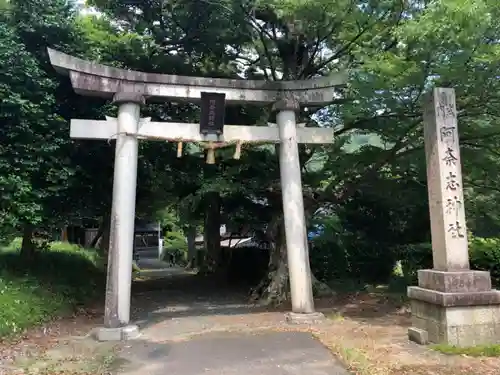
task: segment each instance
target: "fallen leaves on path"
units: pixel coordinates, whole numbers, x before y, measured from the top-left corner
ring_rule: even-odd
[[[101,321],[102,313],[96,308],[83,308],[77,310],[74,314],[57,319],[42,326],[33,328],[26,331],[14,338],[7,338],[0,340],[0,374],[23,374],[27,372],[16,368],[19,362],[26,362],[34,359],[43,357],[46,352],[61,342],[61,340],[66,340],[70,337],[87,335],[96,324]],[[52,372],[49,374],[71,375],[71,373],[65,372]],[[85,375],[79,372],[80,375]]]
[[[322,306],[325,313],[330,319],[326,324],[318,326],[313,329],[316,336],[345,362],[356,374],[365,375],[498,375],[500,371],[500,358],[476,358],[464,356],[449,356],[435,352],[425,346],[421,346],[408,341],[407,330],[410,325],[410,314],[407,308],[403,305],[378,294],[365,293],[327,306]]]

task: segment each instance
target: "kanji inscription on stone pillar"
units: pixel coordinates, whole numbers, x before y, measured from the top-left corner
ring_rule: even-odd
[[[448,88],[434,88],[424,114],[424,128],[427,168],[427,175],[432,239],[434,270],[448,271],[469,269],[468,245],[466,228],[462,178],[456,106],[454,89]]]

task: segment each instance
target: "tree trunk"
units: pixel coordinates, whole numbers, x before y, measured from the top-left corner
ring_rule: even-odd
[[[274,218],[269,225],[268,229],[267,236],[271,244],[269,265],[267,274],[257,287],[251,291],[251,300],[266,305],[278,305],[290,300],[290,289],[287,254],[285,230],[283,216],[279,215]],[[312,274],[311,275],[314,296],[319,297],[335,294],[326,284],[320,281]]]
[[[23,258],[27,259],[31,259],[34,257],[35,253],[35,245],[33,241],[34,226],[32,224],[28,223],[24,225],[23,231],[23,235],[20,254]]]
[[[221,220],[220,215],[220,196],[218,192],[210,192],[205,194],[205,210],[204,233],[204,240],[206,252],[206,256],[203,268],[203,273],[213,273],[218,272],[221,258],[220,237],[220,224]]]
[[[290,292],[285,233],[282,214],[274,218],[270,223],[266,234],[271,245],[269,261],[267,274],[255,289],[251,292],[251,299],[265,305],[278,305],[289,300]]]
[[[67,227],[66,225],[62,228],[61,233],[61,242],[68,242],[68,238]]]
[[[104,221],[103,221],[98,229],[97,233],[96,234],[92,240],[89,245],[90,248],[95,248],[97,245],[100,239],[103,237],[105,224]]]
[[[187,231],[187,235],[188,257],[188,264],[187,268],[195,268],[198,266],[197,257],[196,246],[195,242],[196,238],[196,226],[192,225],[189,225]]]
[[[104,258],[105,259],[107,259],[108,249],[109,251],[110,230],[110,221],[109,217],[104,217],[102,225],[102,235],[99,244],[99,251]]]

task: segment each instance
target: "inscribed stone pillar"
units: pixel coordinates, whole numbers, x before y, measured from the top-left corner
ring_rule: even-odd
[[[130,324],[130,309],[133,251],[135,223],[136,183],[137,178],[138,140],[136,136],[140,119],[140,106],[145,102],[143,97],[133,93],[117,93],[114,98],[114,102],[119,105],[117,122],[118,126],[116,138],[111,219],[106,293],[104,323],[104,328],[99,329],[97,333],[98,339],[104,341],[113,340],[123,340],[137,337],[139,333],[137,326]]]
[[[432,240],[433,270],[418,270],[418,287],[408,287],[408,295],[411,300],[413,326],[409,331],[410,339],[422,343],[430,342],[466,346],[498,342],[500,338],[500,292],[491,289],[491,280],[489,272],[470,270],[466,227],[456,106],[454,90],[447,88],[435,88],[431,94],[424,110],[424,132],[427,169],[427,178]]]
[[[433,253],[433,263],[434,269],[444,271],[469,270],[468,245],[464,205],[460,154],[457,124],[456,108],[453,89],[435,89],[433,104],[427,107],[424,114],[424,127],[425,147],[427,166],[427,177]]]
[[[297,322],[320,318],[321,314],[315,313],[309,259],[301,177],[301,172],[298,149],[296,123],[296,111],[300,110],[299,103],[292,97],[288,97],[275,104],[273,109],[277,111],[277,122],[280,138],[280,151],[279,158],[286,243],[292,306],[292,313],[288,315],[288,321]]]

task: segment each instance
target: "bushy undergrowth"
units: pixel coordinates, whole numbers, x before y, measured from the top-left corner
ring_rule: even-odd
[[[470,265],[472,269],[489,271],[491,275],[492,281],[495,286],[500,286],[500,238],[484,238],[469,236],[469,243]],[[403,273],[409,284],[415,284],[417,281],[417,270],[432,268],[432,248],[430,243],[406,245],[400,249],[402,268]]]
[[[473,269],[484,270],[489,271],[492,278],[492,282],[496,287],[500,287],[500,238],[483,238],[475,237],[469,240],[470,258],[471,265]]]
[[[20,241],[16,240],[7,247],[0,250],[0,337],[18,333],[28,327],[48,321],[58,315],[69,313],[72,309],[89,301],[104,290],[105,275],[96,252],[65,243],[52,243],[45,246],[41,245],[33,259],[27,261],[20,256]]]
[[[178,231],[172,231],[166,233],[164,240],[162,258],[166,261],[174,260],[176,264],[182,266],[187,264],[187,243],[185,238],[182,232]]]
[[[310,255],[311,259],[311,267],[319,279],[326,282],[351,280],[357,283],[400,283],[399,288],[403,290],[405,285],[415,285],[417,281],[417,270],[422,269],[428,269],[433,267],[432,252],[432,245],[428,242],[400,245],[392,245],[372,240],[368,241],[360,234],[347,231],[333,219],[323,223],[324,230],[320,235],[312,239]],[[492,281],[495,286],[500,286],[500,237],[490,238],[481,238],[470,235],[469,241],[470,265],[472,269],[485,270],[491,273]]]
[[[384,283],[389,281],[398,255],[385,243],[369,239],[360,233],[354,233],[344,228],[338,219],[332,216],[324,219],[321,223],[323,228],[321,233],[310,240],[310,255],[311,267],[316,277],[322,281],[329,282],[333,280],[352,280],[353,282]]]

